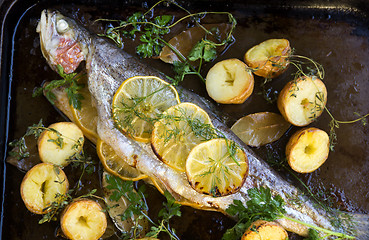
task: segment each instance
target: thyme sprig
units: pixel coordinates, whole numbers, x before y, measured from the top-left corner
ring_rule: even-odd
[[[57,138],[53,139],[48,139],[49,142],[53,142],[55,144],[61,149],[64,147],[64,138],[66,138],[70,139],[74,141],[74,140],[65,136],[55,129],[53,128],[48,128],[43,125],[42,120],[41,118],[39,122],[39,123],[28,127],[25,134],[19,139],[17,140],[12,141],[9,145],[16,148],[12,150],[9,154],[14,157],[17,157],[19,160],[23,158],[29,157],[29,154],[28,149],[26,145],[25,137],[34,135],[35,139],[39,138],[41,134],[45,131],[49,131],[55,133]],[[79,142],[79,141],[75,142],[78,146]]]
[[[82,94],[78,91],[86,86],[83,84],[79,83],[80,76],[75,73],[71,73],[69,74],[65,73],[63,68],[61,65],[57,65],[57,73],[64,79],[58,80],[54,80],[49,83],[48,84],[38,88],[36,88],[32,95],[33,97],[40,96],[44,93],[45,96],[53,106],[56,100],[56,97],[52,90],[59,87],[66,86],[65,90],[69,101],[69,104],[75,108],[75,109],[80,110],[81,108],[81,102],[84,98]]]
[[[258,188],[252,188],[247,191],[250,199],[246,203],[245,207],[240,200],[236,200],[225,210],[229,215],[237,217],[239,220],[233,228],[227,230],[222,239],[223,240],[239,239],[245,231],[251,224],[253,222],[260,219],[268,221],[274,221],[278,219],[286,219],[301,224],[310,228],[309,233],[309,239],[325,239],[333,236],[337,239],[355,239],[355,237],[343,233],[337,232],[319,227],[288,216],[286,214],[285,203],[280,195],[273,196],[269,188],[267,187],[262,187]],[[319,231],[325,235],[321,238],[318,233]]]
[[[57,221],[57,217],[65,207],[73,201],[76,200],[83,198],[87,198],[92,197],[100,199],[102,199],[101,197],[94,195],[96,193],[97,189],[93,189],[88,193],[84,195],[74,198],[69,194],[71,193],[59,194],[61,193],[56,193],[54,201],[50,203],[47,207],[42,210],[48,212],[42,216],[42,220],[41,218],[38,223],[42,224],[46,222]]]
[[[308,102],[307,104],[311,105],[310,112],[310,119],[314,121],[318,118],[318,114],[324,108],[330,117],[329,130],[330,150],[334,152],[334,148],[337,143],[337,135],[335,131],[339,128],[340,124],[350,124],[362,121],[361,122],[364,127],[367,123],[367,118],[369,114],[362,115],[356,112],[353,113],[358,116],[360,116],[356,119],[347,121],[348,120],[337,120],[329,110],[323,103],[325,97],[323,93],[319,91],[316,94],[313,102]],[[308,57],[294,54],[294,50],[292,50],[290,55],[288,58],[290,64],[294,66],[297,70],[293,73],[294,79],[294,83],[291,90],[291,96],[296,96],[295,92],[299,91],[297,84],[297,79],[306,77],[310,77],[313,79],[318,78],[321,80],[323,80],[325,76],[325,71],[323,66],[319,63]],[[271,82],[271,79],[265,78],[261,85],[260,84],[262,90],[259,94],[264,96],[268,103],[272,103],[276,101],[276,96],[278,93],[271,88],[267,88],[266,85]],[[251,69],[251,71],[256,71],[257,69]],[[277,67],[279,65],[272,65]]]
[[[66,160],[71,163],[72,168],[76,169],[80,169],[82,172],[79,177],[77,182],[76,189],[80,189],[83,186],[82,179],[85,174],[85,173],[90,174],[91,174],[95,171],[95,167],[97,163],[89,156],[86,155],[83,149],[81,149],[81,151],[75,153]]]
[[[56,193],[55,198],[55,200],[48,206],[44,209],[42,210],[47,211],[49,212],[45,214],[44,214],[42,218],[43,219],[40,219],[38,223],[41,224],[45,223],[46,222],[57,221],[57,217],[59,214],[72,200],[73,199],[70,194],[64,194]]]
[[[85,173],[90,174],[94,172],[95,163],[92,158],[86,155],[82,147],[83,145],[83,138],[79,138],[77,141],[64,135],[57,130],[53,128],[49,128],[44,126],[41,118],[39,123],[31,125],[27,129],[25,134],[20,138],[9,143],[9,146],[14,147],[9,153],[10,156],[15,157],[19,160],[30,157],[30,154],[26,142],[25,137],[33,135],[37,140],[44,131],[48,131],[52,132],[56,134],[56,139],[48,139],[49,142],[53,142],[55,144],[61,149],[64,147],[64,139],[68,139],[74,142],[72,149],[81,149],[80,151],[76,152],[66,160],[71,163],[73,168],[80,168],[82,171],[77,184],[78,189],[82,184],[82,179]]]
[[[121,215],[122,221],[132,217],[135,221],[131,230],[123,235],[123,239],[136,239],[139,235],[141,230],[138,223],[141,219],[145,218],[152,224],[151,231],[146,234],[147,237],[158,237],[160,233],[166,233],[172,239],[178,240],[179,239],[176,235],[174,229],[170,227],[170,220],[175,216],[181,216],[180,208],[180,204],[177,203],[167,190],[164,194],[168,202],[163,203],[164,208],[160,210],[158,215],[159,219],[159,223],[154,222],[147,214],[148,208],[146,201],[145,190],[144,185],[134,191],[133,181],[124,181],[117,177],[106,174],[107,188],[113,191],[110,200],[117,201],[122,197],[128,198],[129,204],[127,208]]]
[[[329,138],[330,142],[330,146],[329,146],[331,151],[334,151],[334,148],[337,143],[337,136],[335,130],[336,128],[337,130],[340,126],[340,124],[350,124],[358,122],[362,121],[361,122],[361,123],[364,127],[367,123],[367,118],[369,115],[369,113],[364,115],[363,116],[356,112],[354,112],[354,114],[359,116],[359,118],[352,120],[337,120],[328,109],[326,106],[325,109],[328,114],[331,118],[331,120],[329,124],[330,131]]]
[[[99,19],[95,21],[106,21],[112,23],[118,23],[118,26],[109,25],[104,34],[99,34],[113,40],[119,47],[123,46],[122,37],[128,37],[133,38],[139,33],[141,44],[137,46],[136,53],[143,58],[158,56],[164,46],[168,46],[178,57],[182,61],[173,63],[174,70],[176,74],[174,78],[168,77],[175,86],[182,81],[186,75],[197,75],[204,83],[205,81],[200,73],[203,63],[212,61],[217,56],[216,47],[225,46],[233,41],[233,32],[237,23],[237,21],[230,12],[206,12],[192,13],[181,6],[174,1],[164,0],[160,0],[144,13],[136,12],[125,20]],[[184,56],[165,40],[164,36],[169,33],[171,28],[188,19],[193,21],[199,27],[203,29],[205,33],[205,37],[195,44],[188,57]],[[219,29],[215,28],[208,30],[200,23],[201,19],[207,15],[224,15],[228,16],[228,21],[232,26],[225,39],[221,41],[220,36]],[[184,11],[187,15],[175,21],[173,16],[169,15],[165,15],[153,17],[154,8],[163,3],[167,6],[173,5]],[[197,70],[192,63],[199,60],[199,65]],[[214,36],[216,42],[209,39],[209,36]]]
[[[34,135],[35,139],[39,137],[44,130],[44,126],[42,122],[42,118],[38,123],[28,127],[25,134],[20,138],[13,141],[9,143],[9,146],[13,147],[12,151],[8,152],[10,156],[15,157],[19,160],[30,157],[30,154],[27,147],[25,137]]]

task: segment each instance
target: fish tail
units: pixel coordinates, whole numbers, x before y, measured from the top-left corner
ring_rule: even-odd
[[[355,213],[342,212],[339,217],[341,227],[344,232],[351,236],[355,236],[357,240],[368,240],[369,238],[369,214]]]

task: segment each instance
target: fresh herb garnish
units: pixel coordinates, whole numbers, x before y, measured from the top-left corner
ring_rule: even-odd
[[[30,154],[28,151],[28,146],[27,148],[25,137],[34,135],[35,139],[37,139],[41,134],[44,130],[44,126],[42,122],[42,119],[40,119],[39,123],[28,127],[26,132],[20,139],[16,140],[13,141],[9,143],[9,146],[13,147],[12,151],[8,152],[10,156],[15,157],[19,160],[30,156]]]
[[[41,224],[47,222],[53,221],[57,221],[57,215],[72,201],[72,197],[68,194],[64,194],[57,193],[56,192],[55,199],[49,206],[42,210],[46,211],[50,211],[48,213],[44,214],[42,218],[38,223]]]
[[[81,107],[81,102],[84,98],[82,94],[78,93],[79,90],[85,87],[85,85],[78,82],[77,73],[73,73],[67,74],[65,73],[63,68],[61,65],[57,65],[57,73],[64,79],[58,80],[54,80],[49,83],[45,86],[36,89],[33,94],[33,97],[40,96],[44,93],[45,97],[53,104],[55,103],[56,97],[52,90],[59,87],[63,86],[67,87],[65,89],[69,100],[69,104],[80,111]]]
[[[170,239],[174,239],[176,240],[180,239],[176,236],[174,229],[170,227],[170,219],[171,219],[176,216],[180,217],[181,215],[180,207],[181,205],[175,202],[175,200],[168,191],[164,191],[164,195],[166,198],[167,202],[164,202],[163,205],[164,207],[159,211],[158,216],[160,219],[159,224],[155,224],[151,227],[151,231],[146,234],[147,237],[151,237],[158,238],[159,234],[163,232],[167,233],[170,237]]]
[[[304,225],[314,230],[309,230],[309,239],[316,239],[317,232],[323,232],[326,239],[327,237],[334,236],[340,239],[355,239],[355,237],[342,233],[336,232],[313,225],[290,217],[286,215],[286,211],[284,208],[285,203],[281,196],[277,195],[273,196],[269,188],[267,187],[262,187],[258,188],[252,188],[247,191],[250,199],[246,203],[246,208],[240,200],[235,200],[225,211],[230,215],[238,218],[238,221],[234,227],[227,230],[222,239],[223,240],[239,239],[246,230],[255,221],[260,219],[268,221],[273,221],[283,218]]]
[[[321,238],[319,235],[318,231],[315,230],[310,228],[309,230],[309,234],[307,238],[303,239],[306,240],[320,240]]]
[[[75,153],[66,160],[71,163],[72,168],[76,169],[80,169],[82,172],[79,177],[77,184],[76,189],[79,189],[82,185],[83,187],[82,180],[82,179],[85,173],[90,174],[91,174],[96,171],[95,170],[96,163],[91,157],[86,155],[83,149],[81,149],[81,151]],[[77,149],[82,146],[82,142],[78,141],[75,146]]]
[[[359,118],[349,121],[344,121],[335,119],[335,118],[329,110],[325,107],[325,109],[328,114],[331,118],[331,120],[329,124],[330,130],[329,138],[330,142],[330,150],[334,152],[334,148],[337,143],[337,136],[335,131],[336,127],[338,129],[341,123],[342,124],[350,124],[358,122],[362,121],[361,122],[361,123],[364,127],[367,123],[367,118],[369,115],[369,113],[363,116],[355,112],[354,113],[354,114],[359,116]]]
[[[133,181],[124,181],[117,177],[107,174],[106,176],[107,188],[112,190],[112,194],[109,199],[113,201],[118,201],[121,197],[125,197],[130,203],[125,211],[121,215],[121,219],[124,220],[134,217],[136,223],[143,218],[145,218],[152,224],[151,231],[145,236],[150,237],[158,237],[160,233],[167,233],[171,239],[179,239],[175,234],[175,230],[171,228],[169,223],[171,219],[175,216],[181,216],[180,208],[180,204],[176,203],[174,199],[167,190],[164,194],[168,202],[163,203],[164,208],[160,210],[158,215],[159,219],[159,223],[155,223],[147,214],[148,208],[144,192],[145,188],[143,184],[139,189],[134,190]],[[134,223],[131,231],[123,236],[124,239],[136,239],[140,233],[138,224]]]
[[[334,129],[338,129],[340,124],[348,124],[355,123],[361,121],[362,125],[365,126],[367,122],[367,118],[369,114],[364,115],[354,112],[355,115],[360,116],[357,119],[349,121],[337,120],[333,115],[323,103],[324,96],[322,92],[317,92],[314,99],[314,102],[309,102],[310,105],[312,105],[311,110],[311,119],[316,120],[318,116],[317,117],[317,113],[321,111],[323,107],[331,118],[329,125],[330,132],[329,134],[330,146],[330,150],[334,152],[334,148],[337,143],[337,135]],[[291,64],[298,70],[293,74],[295,82],[298,78],[305,77],[320,78],[318,79],[323,80],[325,75],[325,71],[322,65],[310,58],[292,53],[296,50],[292,50],[290,55],[288,59]],[[260,84],[262,91],[258,94],[264,96],[268,103],[272,103],[275,102],[278,92],[274,91],[271,87],[267,88],[266,85],[271,82],[271,79],[265,78],[261,85]],[[300,90],[295,83],[291,91],[291,95],[296,97],[295,92]],[[257,69],[249,69],[252,71],[256,71]]]
[[[107,29],[104,34],[99,34],[113,40],[119,47],[123,46],[122,36],[133,38],[139,33],[141,44],[137,46],[136,53],[143,58],[158,56],[164,46],[169,47],[179,58],[181,62],[174,62],[173,65],[175,74],[174,78],[168,77],[175,86],[182,81],[186,75],[194,74],[198,76],[202,81],[206,82],[200,73],[203,62],[211,62],[216,57],[217,53],[215,49],[220,46],[225,46],[233,41],[233,32],[237,23],[232,14],[227,12],[209,12],[191,13],[174,1],[162,0],[152,6],[149,10],[144,13],[138,12],[135,13],[124,21],[105,19],[99,19],[96,21],[106,21],[119,24],[115,26],[110,25]],[[205,33],[205,37],[197,43],[193,47],[190,53],[187,57],[178,52],[175,48],[164,39],[164,36],[169,33],[171,28],[188,19],[192,20],[195,24],[203,29]],[[205,16],[214,14],[219,15],[227,15],[229,23],[233,25],[225,39],[221,41],[218,27],[208,30],[199,22]],[[171,4],[184,11],[187,15],[175,21],[172,15],[153,16],[153,9],[161,3]],[[193,63],[199,60],[199,65],[196,70]],[[215,41],[210,40],[208,36],[213,36]]]
[[[49,211],[48,213],[44,214],[42,218],[38,223],[41,224],[52,221],[57,221],[57,217],[64,208],[70,203],[74,200],[75,200],[83,198],[95,197],[93,198],[103,199],[100,197],[93,194],[95,194],[97,190],[93,189],[88,193],[84,195],[74,198],[68,193],[64,194],[56,193],[55,198],[55,199],[50,205],[46,207],[43,211]]]

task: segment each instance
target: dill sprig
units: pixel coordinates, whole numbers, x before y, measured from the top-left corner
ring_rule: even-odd
[[[233,32],[236,26],[237,22],[231,13],[227,12],[206,12],[192,13],[181,6],[174,1],[160,0],[144,13],[138,12],[133,14],[125,20],[99,19],[95,21],[105,21],[113,23],[118,23],[118,27],[110,25],[107,29],[105,33],[99,35],[109,38],[115,42],[118,47],[123,47],[122,36],[132,38],[139,34],[141,43],[136,49],[136,53],[140,56],[145,58],[149,57],[158,56],[164,46],[168,47],[178,56],[181,61],[173,63],[174,71],[176,73],[174,78],[168,77],[175,86],[182,81],[186,75],[197,75],[204,83],[205,81],[200,73],[203,63],[212,61],[217,56],[216,47],[225,46],[234,41],[233,36]],[[187,57],[178,52],[175,48],[164,39],[164,36],[170,32],[170,29],[186,20],[192,20],[196,25],[204,30],[205,36],[200,41],[195,44]],[[214,28],[208,30],[200,23],[202,18],[207,15],[226,15],[229,22],[232,26],[225,39],[221,41],[219,28]],[[165,15],[153,17],[153,10],[160,4],[173,5],[188,14],[175,21],[174,16],[169,15]],[[199,60],[199,65],[196,69],[192,63]],[[216,43],[208,38],[212,36],[216,39]]]
[[[132,126],[133,119],[137,117],[141,120],[145,121],[147,123],[152,127],[156,121],[160,119],[161,114],[148,114],[152,106],[147,104],[145,101],[149,98],[170,86],[171,85],[167,85],[152,92],[145,96],[139,97],[132,97],[127,101],[123,101],[125,100],[120,101],[118,105],[113,106],[113,118],[118,126],[124,128],[126,133],[131,136],[135,135],[135,129],[133,125]],[[125,114],[123,118],[121,118],[121,113]],[[147,133],[151,133],[151,131]]]
[[[75,109],[80,110],[81,108],[81,101],[85,98],[78,91],[86,86],[78,82],[80,77],[75,73],[71,73],[69,74],[65,73],[63,68],[61,65],[57,65],[57,73],[64,79],[58,80],[54,80],[49,83],[48,84],[38,88],[36,88],[32,95],[33,97],[40,96],[44,93],[45,96],[53,106],[56,100],[56,97],[52,90],[59,87],[65,86],[65,90],[69,101],[69,104],[75,108]]]
[[[185,108],[178,106],[176,109],[176,114],[171,114],[167,113],[161,115],[161,119],[159,120],[160,126],[164,129],[158,137],[162,139],[166,143],[172,140],[181,141],[181,139],[186,139],[188,134],[193,134],[202,141],[208,141],[212,139],[222,138],[226,141],[227,149],[227,153],[239,167],[241,165],[236,158],[236,152],[239,147],[234,141],[227,139],[223,133],[217,129],[210,123],[205,122],[198,118],[188,115]],[[208,159],[209,168],[199,176],[202,177],[209,175],[215,175],[212,179],[210,192],[213,197],[219,196],[218,186],[222,181],[221,176],[227,183],[230,170],[224,163],[225,155],[223,158],[217,159]],[[217,172],[221,174],[213,174]],[[184,127],[186,125],[189,127]]]

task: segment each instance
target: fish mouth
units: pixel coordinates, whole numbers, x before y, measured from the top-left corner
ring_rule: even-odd
[[[81,61],[85,60],[85,52],[83,46],[76,41],[76,35],[73,27],[73,23],[69,21],[61,14],[55,10],[46,9],[41,12],[41,17],[36,29],[40,36],[41,50],[43,55],[52,69],[57,70],[57,65],[61,65],[65,73],[71,73],[75,71],[79,65]]]

